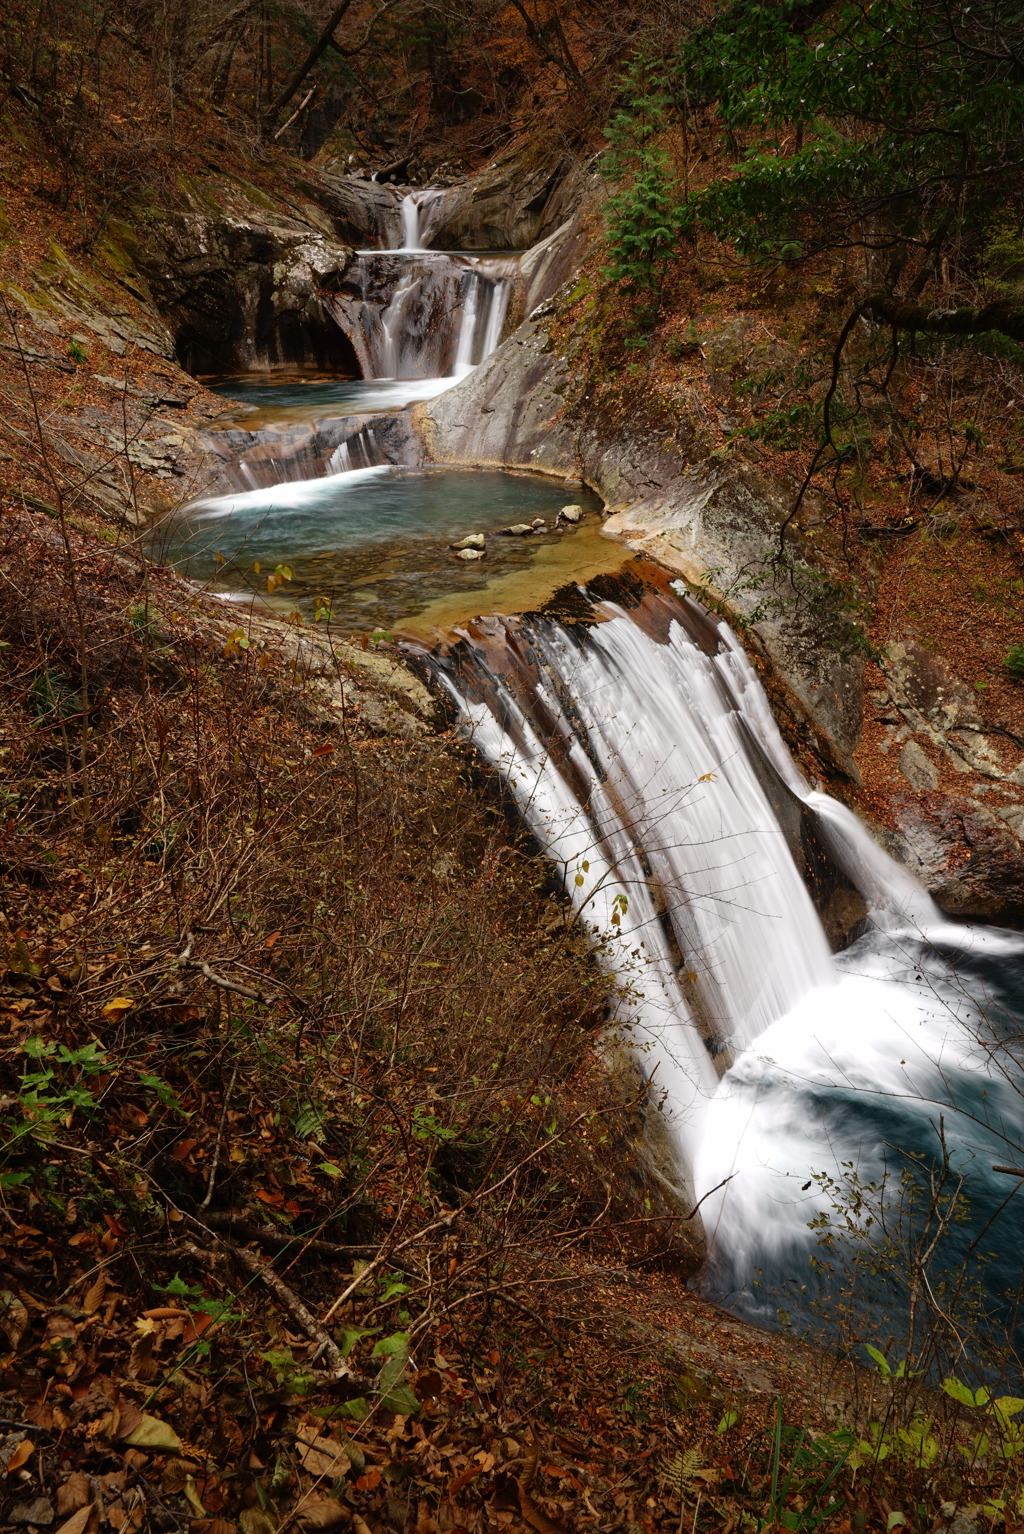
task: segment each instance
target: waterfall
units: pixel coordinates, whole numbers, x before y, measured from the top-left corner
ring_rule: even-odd
[[[476,620],[450,655],[432,662],[479,753],[498,770],[559,876],[615,985],[615,1013],[663,1105],[678,1151],[682,1182],[700,1197],[730,1179],[702,1208],[720,1293],[749,1292],[754,1271],[771,1255],[809,1241],[807,1226],[824,1196],[807,1181],[816,1171],[837,1172],[844,1153],[877,1172],[879,1140],[851,1151],[849,1123],[828,1118],[858,1092],[900,1105],[906,1136],[923,1135],[936,1102],[953,1104],[962,1084],[992,1070],[979,1038],[996,1013],[969,978],[972,966],[995,954],[1024,980],[1024,937],[954,926],[844,806],[807,786],[779,734],[760,683],[736,637],[689,598],[649,589],[637,603],[582,596],[588,617],[571,623],[547,616]],[[782,821],[795,819],[811,826],[835,868],[861,892],[870,916],[845,952],[833,955]],[[1021,1103],[1012,1095],[991,1135],[1020,1135]],[[977,1156],[978,1127],[963,1142]],[[994,1105],[999,1083],[986,1082]]]
[[[518,265],[518,257],[431,251],[425,244],[444,198],[444,188],[420,188],[405,195],[400,204],[402,244],[387,250],[359,250],[338,291],[327,301],[335,320],[352,342],[365,379],[436,381],[433,394],[457,382],[490,354],[500,342]]]
[[[387,251],[358,253],[342,290],[329,299],[333,315],[352,342],[365,379],[449,379],[452,383],[476,366],[499,344],[518,264],[516,258]]]
[[[446,189],[433,187],[414,190],[403,197],[400,207],[402,226],[402,248],[408,251],[419,251],[425,249],[425,241],[431,225],[429,210],[443,201]]]

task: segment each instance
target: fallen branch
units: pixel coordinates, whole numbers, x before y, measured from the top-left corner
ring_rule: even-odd
[[[289,1233],[230,1212],[204,1211],[203,1220],[210,1225],[227,1227],[248,1240],[254,1240],[278,1250],[296,1247],[324,1256],[343,1259],[375,1257],[381,1249],[379,1243],[346,1245],[306,1236],[298,1232]],[[418,1278],[423,1276],[419,1270],[410,1264],[403,1265],[397,1262],[393,1265],[398,1270]]]
[[[192,957],[195,940],[194,933],[187,932],[185,947],[175,960],[179,968],[197,971],[210,981],[223,989],[263,1005],[270,1005],[272,1000],[261,993],[231,980],[213,970],[207,962]]]
[[[333,1339],[298,1297],[260,1256],[244,1247],[236,1246],[211,1232],[206,1232],[218,1243],[224,1254],[268,1288],[278,1303],[317,1347],[314,1358],[324,1357],[331,1377],[336,1382],[346,1380],[364,1388],[370,1383],[350,1368]],[[186,1221],[196,1229],[205,1231],[206,1227],[197,1219],[186,1215]]]

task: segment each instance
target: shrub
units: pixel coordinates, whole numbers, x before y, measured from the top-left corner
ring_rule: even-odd
[[[1004,659],[1004,666],[1010,677],[1015,682],[1024,682],[1024,644],[1018,643],[1010,646]]]

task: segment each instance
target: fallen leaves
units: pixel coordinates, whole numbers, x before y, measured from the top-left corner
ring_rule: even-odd
[[[335,1497],[311,1497],[298,1507],[293,1516],[302,1528],[312,1530],[329,1529],[349,1521],[349,1511]]]
[[[173,1428],[159,1419],[148,1414],[143,1414],[141,1420],[133,1430],[124,1436],[124,1442],[133,1447],[174,1452],[180,1452],[184,1447],[183,1442]]]
[[[351,1461],[345,1450],[331,1438],[321,1435],[300,1437],[296,1441],[302,1466],[313,1476],[337,1479],[347,1474],[351,1467]]]
[[[55,1534],[84,1534],[90,1519],[94,1514],[94,1509],[91,1502],[82,1506],[62,1523]]]
[[[135,999],[129,996],[115,996],[112,1000],[105,1004],[101,1011],[101,1016],[108,1020],[116,1020],[135,1007],[136,1003]]]

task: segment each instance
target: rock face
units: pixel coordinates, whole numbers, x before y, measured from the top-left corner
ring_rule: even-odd
[[[588,170],[559,148],[552,154],[517,148],[500,155],[491,165],[446,193],[440,213],[432,221],[431,244],[434,249],[471,250],[525,250],[548,237],[578,211]]]
[[[1021,849],[1024,819],[1024,743],[986,727],[971,690],[954,675],[941,657],[916,644],[900,643],[891,645],[880,663],[887,687],[870,692],[870,701],[885,723],[878,749],[895,762],[905,784],[891,793],[891,805],[906,862],[950,914],[1024,924],[1024,872]],[[941,786],[951,776],[958,787]]]
[[[177,358],[187,371],[197,375],[266,369],[278,366],[309,367],[359,375],[354,349],[333,320],[323,298],[333,282],[339,281],[352,253],[326,234],[281,222],[209,218],[189,214],[173,216],[165,226],[160,265],[150,267],[148,274],[154,297],[174,335]]]
[[[312,203],[327,213],[335,238],[356,248],[389,248],[399,243],[402,230],[400,202],[404,190],[354,177],[332,164],[318,170],[317,180],[298,180],[297,187]]]

